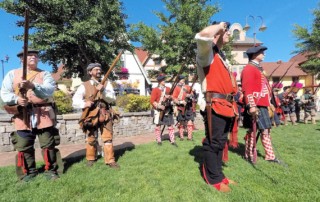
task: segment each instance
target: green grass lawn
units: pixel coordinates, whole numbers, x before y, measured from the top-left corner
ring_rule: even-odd
[[[199,168],[202,158],[201,140],[203,136],[203,131],[197,131],[194,136],[196,141],[178,141],[179,148],[172,147],[168,141],[164,141],[162,146],[151,143],[129,148],[116,153],[121,168],[119,171],[108,168],[101,159],[91,168],[87,168],[85,159],[68,159],[67,164],[67,171],[56,181],[48,181],[40,174],[34,181],[27,183],[17,183],[14,166],[0,168],[0,201],[95,201],[233,201],[320,201],[320,148],[320,124],[314,125],[283,126],[273,129],[272,138],[275,149],[276,155],[285,164],[281,165],[264,161],[264,152],[260,140],[258,144],[258,163],[254,166],[243,160],[244,146],[243,136],[246,130],[240,129],[239,134],[240,147],[229,152],[229,161],[224,167],[224,173],[230,178],[238,182],[238,186],[231,186],[232,190],[230,193],[220,193],[205,183],[201,176]],[[41,168],[41,163],[37,164]]]

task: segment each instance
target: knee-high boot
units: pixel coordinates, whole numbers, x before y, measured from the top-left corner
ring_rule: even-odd
[[[20,150],[16,156],[16,173],[19,180],[25,180],[23,179],[27,176],[29,176],[32,178],[36,176],[37,174],[35,158],[35,152],[34,150],[27,152],[20,152]],[[27,180],[24,181],[28,181],[28,178]]]
[[[105,143],[103,148],[104,154],[104,158],[105,164],[109,165],[112,168],[119,168],[120,166],[115,162],[114,151],[113,144],[111,143]]]
[[[86,159],[89,161],[95,161],[96,159],[96,147],[94,145],[90,145],[88,142],[86,145]]]

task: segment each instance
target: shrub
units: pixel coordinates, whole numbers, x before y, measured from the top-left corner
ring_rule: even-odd
[[[73,111],[72,104],[72,98],[63,92],[64,91],[59,90],[57,91],[55,91],[53,97],[57,107],[58,114],[65,114]]]
[[[118,96],[117,99],[116,103],[118,107],[123,108],[125,112],[136,112],[147,111],[151,109],[150,98],[149,96],[144,96],[132,94],[126,94],[128,95]]]
[[[0,109],[3,109],[4,104],[5,105],[0,95]]]

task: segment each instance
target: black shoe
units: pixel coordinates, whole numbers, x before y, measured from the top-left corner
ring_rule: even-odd
[[[44,172],[44,175],[47,180],[55,180],[59,178],[60,178],[58,174],[55,172],[51,171],[48,171]]]
[[[157,142],[158,146],[162,146],[162,142]]]
[[[272,160],[266,160],[269,162],[276,163],[280,164],[282,162],[278,159],[276,158]]]
[[[186,139],[189,141],[193,141],[193,138],[189,139],[190,138]]]
[[[185,138],[180,138],[180,141],[183,141],[184,139]]]
[[[34,180],[37,175],[37,173],[33,173],[26,175],[22,178],[19,180],[22,182],[29,182],[33,180]]]
[[[177,142],[171,142],[171,146],[172,145],[176,147],[177,147],[179,146],[175,143]]]

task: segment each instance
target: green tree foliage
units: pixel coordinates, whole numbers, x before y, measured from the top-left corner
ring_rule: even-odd
[[[308,60],[304,63],[301,66],[303,70],[314,75],[317,75],[317,79],[320,79],[320,59],[319,55],[320,51],[320,2],[319,4],[319,8],[315,9],[313,12],[315,18],[313,22],[311,30],[307,30],[309,29],[307,27],[303,27],[296,24],[294,29],[293,32],[298,41],[295,46],[298,50],[294,51],[294,53],[303,53],[308,55]]]
[[[165,13],[154,11],[154,13],[162,22],[155,28],[147,25],[142,22],[137,24],[131,25],[130,34],[132,40],[141,42],[144,49],[149,51],[152,54],[158,54],[166,61],[167,65],[165,68],[165,73],[173,75],[178,72],[182,64],[186,65],[191,64],[196,64],[195,57],[196,43],[194,39],[195,34],[210,24],[210,18],[219,11],[218,5],[209,5],[210,0],[161,0],[164,2],[166,9]]]
[[[103,70],[107,71],[108,64],[112,62],[118,50],[123,48],[128,49],[132,48],[127,44],[126,26],[124,22],[126,15],[122,13],[122,3],[117,0],[45,0],[19,1],[5,0],[0,3],[0,7],[12,14],[23,17],[27,6],[30,11],[30,26],[29,37],[30,47],[41,50],[40,57],[42,62],[52,65],[55,71],[60,63],[65,64],[65,77],[70,77],[72,73],[79,72],[80,78],[84,77],[87,64],[94,62],[99,62],[103,65]],[[18,27],[24,26],[24,18],[16,23]],[[21,35],[14,37],[19,40],[23,40],[23,32]]]
[[[64,93],[63,91],[59,90],[54,92],[53,97],[57,108],[58,114],[65,114],[73,111],[72,104],[72,98]]]

